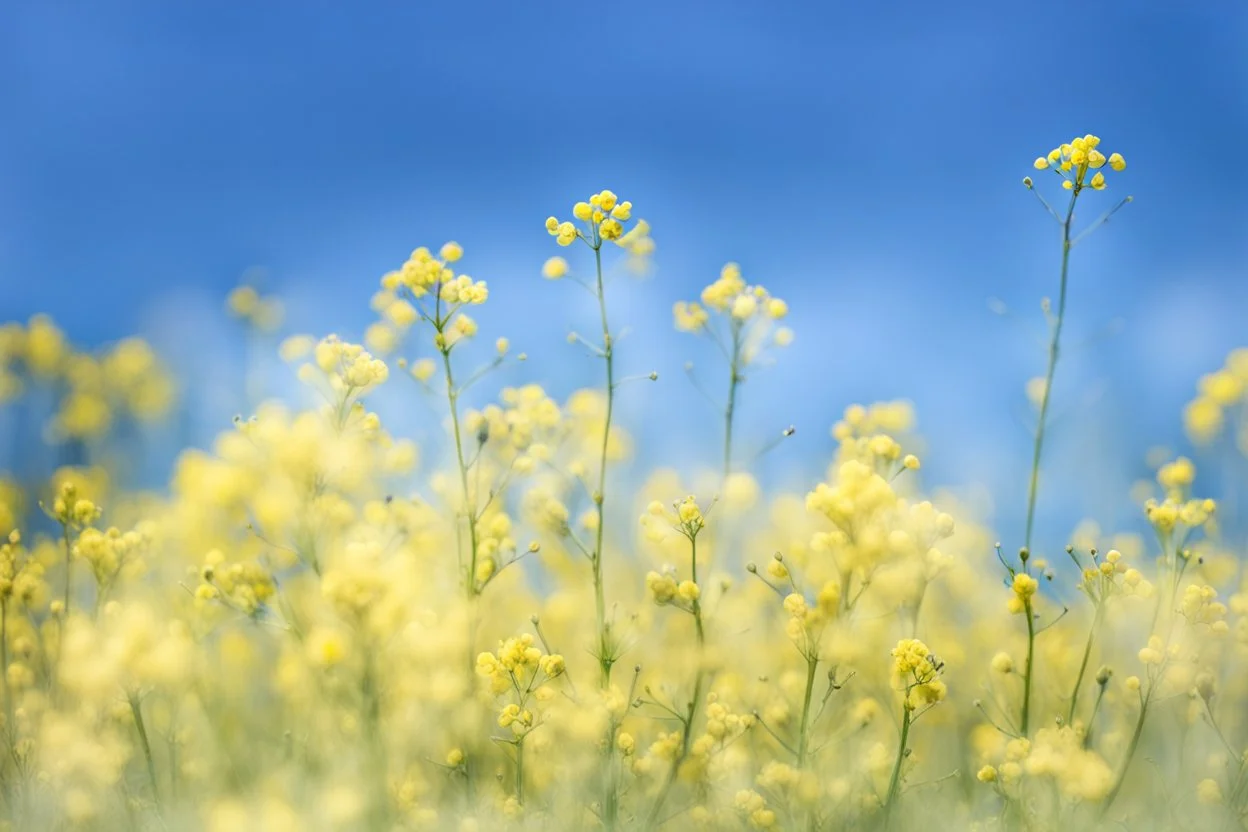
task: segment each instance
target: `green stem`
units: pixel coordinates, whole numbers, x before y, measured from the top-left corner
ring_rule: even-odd
[[[1123,785],[1133,757],[1140,740],[1153,690],[1151,682],[1149,690],[1141,702],[1140,712],[1125,756],[1116,778],[1113,786],[1101,806],[1100,818],[1104,818],[1113,804]]]
[[[161,805],[158,782],[152,750],[142,714],[140,700],[136,694],[130,692],[128,699],[144,755],[155,807],[158,815],[161,813]]]
[[[885,801],[885,828],[887,828],[891,818],[900,788],[902,766],[906,755],[906,750],[912,715],[912,711],[903,702],[903,719],[897,756],[893,768]]]
[[[63,597],[63,614],[67,619],[70,611],[71,582],[72,578],[72,548],[70,542],[68,523],[62,523],[62,537],[66,555],[66,572]]]
[[[1072,195],[1063,225],[1061,268],[1058,305],[1053,323],[1048,351],[1048,362],[1035,439],[1029,484],[1024,546],[1030,551],[1034,524],[1035,508],[1038,489],[1039,472],[1054,375],[1060,352],[1060,340],[1066,308],[1069,262],[1072,247],[1071,230],[1078,190]]]
[[[369,780],[374,786],[371,809],[372,829],[385,829],[388,814],[387,771],[386,755],[381,730],[381,694],[374,655],[371,645],[366,647],[364,669],[361,685],[363,716],[370,758]]]
[[[1090,747],[1095,721],[1105,694],[1106,685],[1102,684],[1098,686],[1099,690],[1092,709],[1084,735],[1082,747],[1086,749]]]
[[[691,604],[691,608],[695,623],[697,645],[700,654],[705,644],[705,634],[700,602],[700,598],[695,598]],[[696,534],[690,537],[691,549],[691,579],[694,584],[698,584],[697,569],[697,557]],[[699,671],[702,665],[699,660]]]
[[[0,675],[2,679],[6,718],[5,731],[13,731],[13,713],[12,692],[7,678],[8,660],[7,633],[7,599],[0,600]]]
[[[800,720],[797,757],[797,764],[799,769],[804,765],[807,753],[809,741],[808,732],[810,712],[811,712],[813,688],[819,660],[816,655],[809,655],[807,659],[807,674],[802,711]]]
[[[446,381],[448,403],[450,412],[463,501],[463,511],[467,519],[470,539],[469,563],[465,575],[465,589],[469,601],[476,595],[476,571],[478,550],[476,509],[472,502],[458,410],[458,392],[455,387],[449,347],[443,347],[441,351]]]
[[[740,369],[740,328],[734,319],[732,325],[732,349],[730,363],[730,382],[727,402],[725,410],[725,430],[723,454],[724,464],[724,475],[725,481],[731,472],[732,462],[733,433],[737,388],[741,380]]]
[[[592,560],[597,632],[599,643],[599,657],[601,668],[601,685],[604,690],[609,687],[612,668],[615,658],[606,620],[603,565],[605,486],[608,454],[614,403],[615,382],[614,377],[614,348],[607,315],[603,276],[600,239],[595,239],[596,292],[599,305],[603,339],[603,354],[606,365],[606,411],[602,438],[597,489],[593,496],[597,511],[597,526]]]
[[[1034,666],[1035,626],[1033,610],[1030,598],[1024,604],[1024,611],[1027,621],[1028,642],[1024,673],[1024,692],[1020,723],[1020,734],[1027,738],[1028,732],[1032,693],[1032,679]]]
[[[1095,635],[1101,620],[1103,605],[1098,604],[1083,653],[1080,666],[1071,696],[1071,700],[1066,721],[1066,725],[1073,725],[1073,722],[1082,683],[1089,663],[1090,655],[1094,642]]]
[[[1077,186],[1072,195],[1063,224],[1062,239],[1062,254],[1058,306],[1052,324],[1044,388],[1039,410],[1029,482],[1024,542],[1024,546],[1030,554],[1034,527],[1035,511],[1043,446],[1054,375],[1060,352],[1060,340],[1066,309],[1070,253],[1072,248],[1071,231],[1076,201],[1079,191]],[[1034,624],[1028,604],[1028,650],[1024,680],[1024,702],[1020,729],[1023,735],[1027,735],[1033,677],[1034,649]]]
[[[516,742],[515,790],[517,800],[522,806],[524,803],[525,780],[524,777],[524,746],[523,737]]]
[[[657,828],[659,813],[668,798],[678,776],[680,767],[688,756],[692,743],[692,731],[705,680],[704,667],[705,632],[699,600],[695,599],[690,606],[694,619],[698,653],[694,689],[692,697],[688,704],[686,715],[682,721],[683,727],[682,746],[680,752],[673,761],[661,790],[649,812],[644,827],[648,830]],[[697,584],[697,553],[696,534],[690,537],[691,549],[691,579]]]
[[[699,668],[696,674],[693,695],[687,707],[687,714],[682,722],[683,726],[682,748],[677,757],[673,760],[662,788],[652,805],[643,828],[651,831],[659,826],[659,815],[677,779],[680,767],[688,756],[692,741],[692,729],[697,710],[697,706],[702,694],[702,687],[704,683],[704,675],[701,665],[701,656],[699,656]]]
[[[477,594],[476,572],[479,546],[477,509],[470,490],[458,406],[459,392],[455,385],[449,345],[444,345],[439,349],[442,355],[449,412],[451,418],[457,465],[459,471],[464,514],[467,521],[470,551],[464,578],[465,597],[468,605],[469,627],[467,650],[468,679],[473,679],[475,660],[475,644],[479,622],[475,602]],[[435,327],[441,336],[445,323],[440,316],[435,322]],[[456,520],[457,553],[459,549],[460,525]]]
[[[614,375],[614,346],[607,313],[601,251],[602,241],[596,234],[590,242],[595,256],[596,292],[599,308],[603,342],[603,356],[606,367],[606,410],[601,443],[597,489],[592,496],[596,509],[597,520],[591,562],[595,601],[595,619],[598,657],[600,668],[600,688],[607,691],[610,687],[611,675],[616,656],[607,621],[604,584],[604,566],[605,490],[608,455],[614,407],[615,380]],[[619,769],[616,760],[614,720],[610,720],[605,740],[602,779],[604,793],[602,803],[604,828],[610,832],[617,827],[619,806],[617,793]]]

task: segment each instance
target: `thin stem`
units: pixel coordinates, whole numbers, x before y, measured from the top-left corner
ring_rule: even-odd
[[[1024,613],[1027,620],[1028,642],[1024,674],[1024,694],[1020,720],[1020,734],[1026,738],[1028,734],[1032,688],[1032,680],[1034,665],[1035,625],[1031,601],[1029,598],[1025,603]]]
[[[738,385],[741,380],[740,369],[740,328],[734,319],[732,325],[732,346],[730,358],[730,381],[727,402],[725,409],[725,429],[723,455],[724,463],[724,475],[725,481],[731,472],[732,462],[732,447],[736,397]]]
[[[818,663],[818,657],[813,654],[807,657],[807,674],[802,711],[800,720],[797,757],[797,764],[800,769],[804,765],[809,745],[808,729],[812,702],[812,694]]]
[[[1060,352],[1060,340],[1066,309],[1070,253],[1072,248],[1071,231],[1077,197],[1079,192],[1077,187],[1072,194],[1062,227],[1062,253],[1059,294],[1056,316],[1052,319],[1051,336],[1048,351],[1048,363],[1038,417],[1029,482],[1024,543],[1024,547],[1030,552],[1034,527],[1035,510],[1039,481],[1039,474],[1054,375]],[[1034,625],[1028,604],[1028,650],[1024,680],[1024,701],[1021,725],[1022,735],[1027,736],[1032,682],[1032,673],[1034,657]]]
[[[1097,697],[1094,701],[1094,705],[1087,724],[1083,739],[1083,748],[1089,748],[1096,719],[1105,694],[1107,684],[1100,684]]]
[[[1071,198],[1063,225],[1062,254],[1058,306],[1052,326],[1044,388],[1039,411],[1029,484],[1024,546],[1030,551],[1034,522],[1035,507],[1038,488],[1039,471],[1054,374],[1060,351],[1060,338],[1065,316],[1070,252],[1072,247],[1071,230],[1077,196],[1077,190]]]
[[[371,814],[375,828],[384,828],[388,812],[388,797],[386,792],[387,774],[387,762],[381,730],[381,692],[373,650],[370,645],[365,652],[364,670],[361,681],[363,719],[369,745],[371,769],[369,779],[374,785]]]
[[[15,739],[13,694],[8,679],[7,614],[7,598],[0,600],[0,679],[2,679],[6,721],[4,727],[5,732]]]
[[[64,607],[63,614],[67,619],[70,609],[70,604],[72,573],[72,548],[70,542],[68,523],[62,523],[62,538],[66,556],[66,572],[63,596],[63,603]]]
[[[1133,757],[1139,743],[1153,692],[1153,686],[1150,682],[1148,693],[1142,698],[1140,712],[1127,750],[1113,786],[1101,806],[1100,817],[1104,818],[1114,802],[1123,785]]]
[[[682,746],[679,753],[672,762],[662,788],[648,814],[644,827],[648,830],[657,828],[660,824],[659,815],[676,781],[680,767],[688,756],[692,743],[692,731],[705,680],[704,665],[705,632],[699,600],[694,598],[690,608],[694,617],[698,651],[694,690],[687,707],[686,715],[679,717],[683,726]],[[693,582],[697,584],[697,559],[696,534],[690,536],[691,550],[691,575]]]
[[[161,814],[161,804],[157,776],[151,747],[141,710],[141,702],[136,693],[129,693],[128,699],[145,759],[151,789],[157,813]]]
[[[885,828],[887,828],[897,799],[900,786],[902,765],[905,758],[909,732],[912,720],[912,713],[908,706],[903,702],[903,718],[897,755],[892,772],[884,806],[885,812]]]
[[[477,533],[477,513],[474,506],[470,507],[471,495],[468,478],[468,470],[465,460],[462,432],[458,412],[458,392],[455,386],[449,348],[444,346],[441,351],[446,381],[448,403],[451,417],[454,441],[462,491],[463,511],[468,523],[470,543],[469,561],[465,577],[465,590],[470,601],[475,593],[476,562],[478,550]]]
[[[1098,603],[1092,624],[1090,628],[1080,666],[1071,696],[1071,700],[1066,721],[1069,726],[1073,723],[1082,682],[1084,678],[1089,661],[1096,633],[1102,617],[1103,605]]]
[[[522,805],[524,804],[525,778],[524,777],[524,743],[522,737],[516,744],[515,788],[517,801]]]
[[[705,634],[699,596],[692,601],[691,608],[695,621],[697,644],[700,653],[705,644]],[[691,551],[691,578],[694,584],[698,584],[697,571],[697,558],[696,533],[690,537]]]
[[[612,667],[615,657],[610,643],[605,606],[603,558],[605,489],[608,452],[614,403],[614,346],[609,326],[605,298],[600,239],[594,247],[596,275],[596,291],[599,307],[603,337],[603,355],[606,366],[606,411],[602,437],[598,483],[596,492],[592,495],[597,509],[597,526],[592,560],[597,631],[599,642],[599,657],[601,668],[601,687],[606,690],[609,686]]]
[[[595,230],[592,240],[588,240],[594,251],[595,263],[595,292],[599,307],[603,346],[601,352],[606,367],[606,410],[601,443],[597,489],[591,496],[596,508],[597,519],[594,546],[590,556],[594,589],[597,650],[600,667],[600,686],[604,691],[610,688],[612,670],[616,657],[607,622],[604,583],[605,484],[615,396],[614,347],[606,305],[601,249],[602,241]],[[602,779],[603,786],[604,828],[610,832],[617,827],[619,807],[617,791],[618,779],[615,749],[615,722],[610,719],[605,740]]]

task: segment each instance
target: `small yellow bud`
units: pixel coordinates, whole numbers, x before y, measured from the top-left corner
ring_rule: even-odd
[[[440,250],[440,257],[447,262],[455,262],[462,258],[463,252],[463,248],[457,243],[452,241],[444,244]]]

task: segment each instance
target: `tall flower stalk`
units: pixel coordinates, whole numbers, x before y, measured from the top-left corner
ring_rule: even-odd
[[[693,728],[707,682],[705,662],[706,632],[701,601],[701,586],[698,582],[698,557],[697,542],[699,534],[706,526],[704,515],[694,498],[690,496],[675,504],[674,529],[688,540],[690,548],[690,579],[678,582],[670,573],[650,573],[647,577],[647,588],[656,602],[662,605],[672,605],[688,612],[694,620],[696,652],[696,667],[692,694],[683,710],[656,703],[678,720],[681,729],[680,745],[673,757],[658,794],[647,813],[644,829],[653,829],[660,825],[660,816],[677,780],[681,767],[690,756],[693,740]],[[661,504],[651,503],[649,515],[671,518]]]
[[[698,302],[678,301],[673,308],[675,327],[681,331],[708,335],[725,359],[729,372],[727,397],[722,409],[723,423],[722,473],[725,481],[734,470],[734,430],[737,413],[738,387],[746,380],[745,370],[759,360],[768,346],[787,346],[792,340],[792,330],[774,324],[788,315],[788,306],[786,302],[771,295],[763,286],[746,284],[737,263],[728,263],[722,268],[719,278],[704,288]],[[699,387],[700,391],[714,403],[714,398]]]
[[[595,603],[596,644],[595,653],[599,663],[601,688],[609,689],[613,666],[619,657],[619,644],[612,633],[606,610],[604,556],[607,465],[610,451],[616,387],[615,343],[607,311],[602,253],[603,243],[610,241],[635,253],[648,248],[647,225],[641,220],[626,234],[624,224],[632,218],[632,202],[619,200],[613,192],[604,190],[573,206],[572,212],[577,222],[559,220],[552,216],[546,220],[546,229],[560,246],[569,246],[578,241],[585,243],[594,253],[595,274],[593,284],[580,283],[594,295],[599,310],[602,344],[597,346],[573,334],[573,339],[581,342],[605,364],[605,409],[601,437],[596,484],[590,496],[594,506],[596,522],[594,543],[587,553],[591,568]],[[557,256],[547,261],[542,272],[549,279],[558,279],[568,275],[568,264]]]
[[[1122,155],[1116,154],[1107,157],[1099,150],[1100,138],[1089,134],[1053,149],[1047,156],[1037,158],[1034,163],[1036,170],[1051,170],[1061,178],[1062,186],[1070,195],[1065,214],[1058,214],[1035,188],[1031,177],[1024,178],[1024,185],[1035,194],[1045,209],[1061,225],[1061,259],[1058,298],[1055,310],[1046,299],[1045,306],[1049,327],[1047,362],[1040,399],[1029,477],[1024,540],[1020,555],[1021,567],[1017,574],[1028,576],[1027,560],[1031,552],[1041,463],[1056,368],[1061,352],[1061,338],[1066,316],[1070,255],[1077,241],[1104,222],[1132,198],[1126,198],[1077,237],[1072,233],[1077,201],[1084,189],[1103,190],[1107,184],[1102,168],[1107,165],[1117,172],[1126,168]],[[1031,602],[1027,597],[1023,610],[1027,618],[1028,643],[1023,680],[1023,701],[1020,720],[1020,730],[1025,737],[1029,731],[1035,663],[1035,641],[1037,633]]]
[[[391,296],[384,310],[390,324],[401,329],[418,320],[426,321],[433,329],[432,343],[440,358],[444,379],[446,400],[454,446],[460,505],[455,514],[456,557],[461,586],[468,612],[467,666],[470,676],[474,665],[479,617],[476,601],[493,571],[493,564],[482,563],[480,524],[483,509],[479,503],[479,490],[470,479],[474,465],[479,466],[482,450],[489,433],[477,433],[475,453],[470,454],[460,399],[465,388],[502,362],[507,340],[500,339],[498,357],[466,382],[458,382],[452,355],[461,344],[477,334],[477,323],[463,310],[486,303],[489,295],[486,283],[455,272],[454,266],[464,255],[459,243],[447,242],[434,254],[425,247],[417,248],[399,270],[387,274],[382,280],[382,289]],[[467,531],[466,552],[463,537]],[[420,379],[423,374],[412,371]]]
[[[898,748],[883,803],[885,830],[889,827],[895,815],[896,807],[900,799],[904,763],[908,755],[908,745],[911,728],[920,717],[946,697],[947,689],[941,677],[944,665],[923,642],[916,639],[902,639],[892,651],[894,684],[903,696]]]
[[[574,205],[572,211],[575,221],[560,221],[552,216],[546,220],[546,229],[560,246],[567,247],[580,240],[594,252],[594,278],[592,283],[575,280],[594,295],[599,314],[601,344],[593,344],[574,334],[572,340],[580,342],[603,361],[605,370],[605,406],[598,456],[597,479],[590,496],[594,506],[595,525],[593,545],[584,551],[590,563],[595,605],[595,644],[592,651],[598,661],[600,689],[605,692],[610,691],[612,670],[620,655],[621,647],[608,617],[605,590],[606,491],[608,463],[610,458],[616,389],[621,382],[616,379],[615,340],[608,315],[602,249],[605,242],[613,242],[636,257],[644,257],[653,248],[648,236],[649,226],[641,219],[626,233],[623,225],[632,219],[632,203],[620,200],[611,190],[604,190]],[[600,780],[602,784],[602,819],[605,829],[612,830],[617,826],[619,771],[615,757],[616,735],[619,729],[617,718],[613,715],[608,718]],[[550,280],[568,276],[569,268],[563,257],[552,257],[543,266],[543,275]],[[649,377],[653,381],[658,376],[652,372]]]

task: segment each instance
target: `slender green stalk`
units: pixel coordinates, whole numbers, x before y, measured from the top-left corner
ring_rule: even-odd
[[[1123,785],[1132,760],[1139,744],[1154,689],[1154,684],[1150,683],[1149,690],[1141,700],[1140,712],[1124,758],[1111,789],[1101,806],[1100,817],[1104,818],[1113,804]]]
[[[361,679],[362,713],[368,744],[370,769],[369,779],[374,788],[371,807],[372,829],[384,829],[388,819],[387,768],[386,754],[381,729],[381,695],[373,649],[370,645],[365,648],[364,671]]]
[[[458,391],[455,386],[449,347],[444,346],[440,351],[442,355],[448,402],[451,417],[457,464],[459,470],[463,504],[463,511],[467,520],[470,551],[465,577],[465,588],[467,597],[471,600],[476,595],[476,565],[478,549],[478,535],[476,509],[472,502],[460,420],[458,413]]]
[[[5,705],[6,720],[5,727],[6,731],[13,731],[13,711],[12,694],[8,679],[7,612],[7,598],[0,601],[0,680],[2,680]]]
[[[594,247],[596,275],[596,293],[599,305],[603,338],[603,355],[606,366],[606,411],[602,438],[597,489],[593,495],[597,513],[597,524],[592,562],[597,630],[601,671],[601,685],[604,690],[609,687],[612,668],[615,658],[606,617],[603,564],[605,487],[608,454],[614,403],[615,382],[614,377],[614,347],[607,314],[602,267],[601,248],[602,241],[597,236],[595,231]]]
[[[1094,727],[1105,693],[1107,684],[1100,684],[1098,687],[1098,693],[1085,730],[1082,747],[1086,749],[1090,747]]]
[[[524,741],[521,737],[516,743],[515,786],[515,792],[517,801],[522,805],[524,804],[525,781],[524,756]]]
[[[692,743],[692,731],[705,680],[704,664],[705,632],[699,599],[694,599],[691,605],[691,610],[694,618],[698,657],[693,694],[688,704],[686,714],[681,720],[683,728],[682,745],[680,752],[673,760],[664,783],[647,816],[644,828],[648,830],[655,829],[659,824],[659,815],[677,779],[680,767],[688,756]],[[696,535],[690,537],[691,547],[691,579],[697,584],[697,553]]]
[[[1072,694],[1066,722],[1069,726],[1073,723],[1082,682],[1086,673],[1096,633],[1102,618],[1103,604],[1098,603],[1092,624],[1090,629]]]
[[[66,561],[66,572],[63,595],[63,614],[67,618],[70,611],[70,604],[72,577],[72,564],[73,560],[72,549],[69,533],[69,526],[68,522],[62,522],[62,538],[65,551]]]
[[[1054,375],[1060,352],[1060,338],[1063,326],[1066,306],[1070,252],[1072,248],[1071,230],[1078,191],[1071,198],[1063,224],[1062,245],[1062,255],[1058,304],[1052,323],[1044,388],[1040,405],[1029,484],[1024,546],[1030,550],[1034,525],[1035,508],[1038,489],[1039,472]]]
[[[591,564],[595,601],[595,617],[597,648],[600,670],[600,686],[604,691],[610,688],[612,669],[617,657],[607,621],[604,582],[605,489],[609,447],[614,407],[615,384],[614,369],[614,345],[607,313],[601,251],[602,240],[599,236],[596,228],[588,242],[594,251],[595,261],[595,291],[599,308],[603,342],[602,354],[606,368],[606,410],[601,442],[597,488],[592,496],[596,510],[595,544],[592,551]],[[610,720],[604,746],[603,775],[603,826],[609,832],[617,827],[619,806],[617,793],[619,768],[616,764],[615,745],[616,721]]]
[[[1058,305],[1052,323],[1044,387],[1040,405],[1029,482],[1024,543],[1024,548],[1030,553],[1034,526],[1035,510],[1043,445],[1055,371],[1060,353],[1060,340],[1066,308],[1070,253],[1072,248],[1071,231],[1075,206],[1079,191],[1077,186],[1071,197],[1062,227],[1062,255]],[[1020,730],[1025,737],[1028,731],[1034,659],[1034,625],[1029,607],[1028,612],[1028,648],[1024,678],[1024,701]]]
[[[912,720],[912,712],[903,702],[903,718],[897,755],[892,772],[884,806],[885,814],[885,829],[889,825],[899,792],[901,779],[901,772],[906,753],[909,732]]]
[[[697,642],[699,653],[703,650],[705,643],[705,634],[702,614],[701,613],[700,598],[694,598],[691,605],[692,612],[695,622]],[[694,584],[698,584],[697,569],[697,557],[696,534],[690,538],[691,548],[691,579]],[[699,670],[702,665],[699,661]]]
[[[145,759],[152,794],[157,813],[161,814],[161,803],[157,775],[152,750],[142,714],[140,698],[135,694],[130,692],[128,699]]]
[[[812,703],[812,695],[815,678],[819,661],[816,655],[807,655],[807,673],[803,703],[799,728],[798,748],[796,757],[798,767],[801,768],[805,762],[809,745],[809,738],[808,733]]]
[[[1032,693],[1032,680],[1034,665],[1035,624],[1032,605],[1030,599],[1025,604],[1024,613],[1027,620],[1028,642],[1024,673],[1024,694],[1020,720],[1020,734],[1024,737],[1028,736],[1028,731]]]
[[[731,324],[732,334],[732,343],[730,357],[730,381],[727,402],[725,409],[725,429],[723,455],[724,463],[724,479],[731,473],[732,465],[733,435],[737,388],[742,379],[740,367],[741,334],[739,325],[734,318]]]

